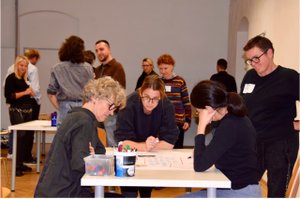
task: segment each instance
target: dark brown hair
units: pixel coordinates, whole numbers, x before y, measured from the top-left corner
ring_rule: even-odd
[[[108,47],[109,49],[110,47],[110,45],[108,41],[106,40],[99,40],[94,44],[96,45],[102,42],[106,44]]]
[[[215,109],[228,106],[227,107],[228,112],[237,116],[241,117],[246,115],[247,114],[247,110],[242,97],[238,94],[234,92],[227,92],[224,86],[221,84],[215,81],[207,80],[203,80],[205,81],[200,81],[193,89],[191,93],[191,103],[195,108],[204,109],[206,105],[207,106],[210,106]]]
[[[251,39],[250,39],[244,47],[243,50],[246,51],[247,51],[253,48],[253,47],[257,47],[261,49],[263,51],[265,51],[269,49],[273,49],[272,50],[274,54],[274,50],[272,42],[267,38],[259,35],[255,37]]]
[[[64,43],[62,45],[59,50],[59,57],[60,61],[69,61],[73,63],[83,63],[84,61],[84,42],[80,37],[76,36],[73,35],[66,39]]]

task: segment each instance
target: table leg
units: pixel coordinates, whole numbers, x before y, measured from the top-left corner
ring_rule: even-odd
[[[104,186],[95,186],[95,198],[104,198]]]
[[[216,188],[207,188],[207,197],[210,198],[216,198]]]
[[[15,190],[15,184],[16,168],[16,157],[17,153],[16,155],[17,151],[17,131],[15,130],[13,130],[13,145],[12,160],[12,176],[11,187],[11,191],[14,192]]]
[[[36,141],[37,145],[37,173],[41,172],[40,171],[40,154],[41,156],[40,151],[40,143],[41,137],[40,139],[41,133],[40,131],[36,131],[37,135],[37,143]]]
[[[45,154],[45,133],[46,135],[45,131],[42,131],[42,156],[46,155]]]

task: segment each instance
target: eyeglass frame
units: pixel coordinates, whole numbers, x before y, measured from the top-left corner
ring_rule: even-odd
[[[245,62],[245,64],[251,65],[253,61],[253,63],[259,63],[260,62],[260,58],[269,50],[269,48],[265,50],[264,50],[262,54],[258,56],[254,56],[254,57],[250,59],[246,59]],[[254,61],[255,60],[257,61]]]
[[[117,105],[113,102],[111,102],[109,98],[106,98],[106,102],[107,101],[109,106],[108,109],[109,111],[113,111],[117,113],[119,110],[119,106],[115,106]]]
[[[153,104],[158,104],[161,99],[159,98],[155,98],[157,97],[152,98],[148,96],[141,96],[139,97],[143,100],[142,101],[146,100],[146,102],[150,103],[152,101]]]

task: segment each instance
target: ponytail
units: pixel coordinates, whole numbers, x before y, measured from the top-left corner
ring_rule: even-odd
[[[234,92],[228,92],[227,97],[227,108],[228,112],[234,115],[241,117],[245,116],[247,113],[247,109],[244,102],[243,98],[238,94]]]

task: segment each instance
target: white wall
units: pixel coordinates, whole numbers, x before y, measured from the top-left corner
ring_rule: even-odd
[[[267,37],[272,41],[275,51],[274,59],[275,63],[290,68],[297,70],[299,72],[299,33],[299,0],[247,0],[239,1],[241,0],[231,0],[230,5],[230,10],[228,48],[228,57],[229,61],[234,68],[240,67],[244,67],[244,65],[236,65],[236,59],[237,51],[242,51],[242,49],[236,49],[237,35],[239,25],[242,19],[246,18],[249,24],[248,31],[248,38],[247,40],[265,31]]]
[[[141,72],[141,60],[145,57],[151,57],[155,62],[159,55],[166,52],[172,54],[176,61],[175,72],[184,77],[190,90],[200,80],[210,78],[211,74],[215,72],[215,64],[217,59],[221,57],[227,57],[227,47],[229,12],[229,0],[128,0],[112,0],[108,1],[100,0],[19,0],[19,38],[20,44],[18,49],[21,54],[26,47],[38,48],[42,52],[41,61],[37,64],[40,72],[41,86],[45,90],[49,81],[49,77],[46,72],[58,59],[49,50],[58,49],[65,38],[72,34],[80,36],[86,42],[86,49],[94,50],[94,43],[100,39],[107,39],[111,44],[113,56],[123,64],[125,69],[127,82],[127,94],[134,90],[137,79]],[[195,126],[194,121],[191,129],[187,132],[185,145],[194,145]],[[49,112],[53,111],[46,96],[46,91],[42,90],[43,96],[42,112]],[[3,117],[1,121],[1,128],[7,128],[9,121]],[[10,5],[15,2],[8,0],[2,0],[1,5],[6,4]],[[11,55],[8,59],[4,57],[6,63],[13,62]],[[4,64],[2,69],[7,68],[9,64]],[[14,47],[12,40],[8,45]],[[3,17],[14,17],[7,14]],[[12,26],[13,22],[5,25]],[[3,116],[4,112],[0,111]]]
[[[86,49],[94,50],[94,43],[99,39],[106,39],[110,41],[114,57],[124,65],[127,79],[127,93],[133,91],[137,78],[141,72],[140,63],[143,57],[151,57],[155,60],[161,53],[168,52],[172,54],[177,62],[175,71],[186,79],[190,91],[195,83],[202,79],[207,79],[215,70],[215,63],[218,58],[227,56],[229,63],[229,72],[237,77],[239,83],[244,75],[244,66],[241,56],[241,48],[248,39],[265,31],[266,36],[272,40],[275,48],[275,63],[298,70],[300,59],[299,52],[299,12],[300,8],[298,0],[195,0],[106,0],[19,0],[19,4],[20,42],[18,51],[22,53],[25,47],[32,47],[40,49],[42,56],[41,60],[38,64],[44,93],[49,80],[47,72],[52,65],[58,61],[53,51],[59,48],[64,39],[71,34],[75,34],[83,38],[86,44]],[[1,0],[1,82],[3,82],[3,73],[12,62],[15,56],[14,51],[15,46],[14,5],[14,0]],[[3,100],[3,91],[1,88],[1,128],[7,128],[9,122],[6,105]],[[195,129],[195,123],[186,134],[186,145],[192,145]],[[43,100],[42,111],[51,112],[52,110],[48,100],[44,94]],[[248,26],[241,30],[239,25],[244,17],[248,20]]]

